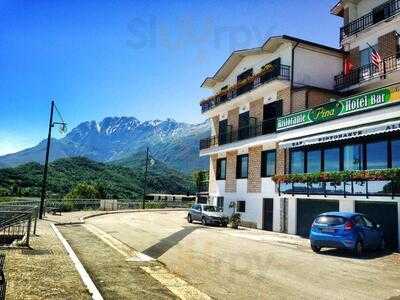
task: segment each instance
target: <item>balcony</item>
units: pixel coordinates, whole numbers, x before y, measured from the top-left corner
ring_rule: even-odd
[[[218,94],[210,97],[208,99],[204,100],[200,104],[202,108],[202,114],[237,97],[258,88],[258,87],[274,80],[290,80],[290,66],[284,65],[280,65],[270,68],[266,68],[262,71],[240,82],[226,90],[225,90]]]
[[[362,31],[365,29],[370,27],[379,22],[389,18],[400,12],[400,0],[392,0],[375,7],[372,11],[365,15],[355,20],[344,26],[340,30],[340,42],[345,38],[349,37]]]
[[[231,143],[239,141],[248,139],[259,136],[276,132],[276,120],[275,118],[258,122],[255,118],[251,118],[250,126],[243,127],[236,130],[232,130],[230,125],[227,131],[219,134],[219,136],[213,136],[200,140],[200,144],[199,146],[200,150],[208,149],[214,146],[220,146]]]
[[[359,84],[378,78],[383,78],[387,74],[400,69],[400,52],[396,55],[384,58],[378,67],[372,63],[353,69],[346,75],[342,73],[334,77],[335,83],[335,89],[340,90],[345,89],[354,85]]]

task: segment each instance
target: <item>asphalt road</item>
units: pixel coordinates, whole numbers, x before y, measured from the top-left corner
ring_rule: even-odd
[[[344,252],[332,250],[322,251],[322,254],[315,254],[309,249],[308,240],[289,235],[249,229],[234,230],[229,228],[205,227],[199,224],[188,224],[185,218],[186,212],[144,212],[108,215],[87,219],[87,223],[92,224],[106,232],[127,245],[160,261],[171,271],[182,277],[196,288],[214,298],[221,299],[263,299],[267,298],[324,299],[386,299],[400,295],[400,254],[382,254],[372,253],[361,259],[353,258]]]

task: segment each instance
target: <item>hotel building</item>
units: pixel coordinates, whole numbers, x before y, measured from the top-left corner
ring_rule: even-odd
[[[398,56],[400,21],[400,1],[342,0],[331,9],[331,13],[343,19],[343,26],[340,30],[341,49],[333,48],[285,35],[270,38],[258,48],[234,51],[214,75],[205,79],[202,86],[210,89],[214,95],[201,101],[202,113],[211,120],[211,137],[200,141],[200,155],[210,157],[208,202],[220,207],[229,214],[234,208],[241,214],[244,225],[262,229],[308,236],[311,223],[317,214],[328,211],[351,211],[367,213],[384,226],[387,244],[394,249],[399,248],[400,185],[399,181],[400,155],[400,63]]]

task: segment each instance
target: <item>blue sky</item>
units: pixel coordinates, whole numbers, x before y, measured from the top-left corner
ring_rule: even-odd
[[[205,77],[214,73],[225,60],[232,50],[259,46],[268,36],[286,34],[337,47],[340,19],[329,14],[329,9],[337,0],[283,0],[219,1],[203,0],[195,1],[183,0],[179,1],[87,0],[83,1],[41,0],[0,0],[0,154],[12,153],[36,144],[46,136],[50,100],[54,98],[70,128],[85,120],[100,120],[107,116],[134,116],[141,120],[173,118],[178,121],[197,123],[204,120],[200,113],[199,100],[210,93],[206,90],[201,89],[200,85]]]

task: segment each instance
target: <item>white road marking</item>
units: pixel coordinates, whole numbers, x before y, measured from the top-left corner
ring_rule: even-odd
[[[92,299],[97,300],[103,300],[103,298],[92,280],[82,264],[69,244],[62,235],[61,233],[56,226],[52,223],[51,222],[51,226],[56,235],[59,239],[69,255],[75,266],[82,280],[89,291],[91,293]]]
[[[183,300],[196,299],[202,299],[206,300],[212,299],[208,295],[200,291],[194,287],[187,283],[187,282],[171,273],[162,266],[141,266],[140,268],[150,275],[158,281],[164,286],[181,299]]]
[[[114,249],[126,258],[127,261],[145,262],[150,261],[154,261],[154,258],[146,255],[131,248],[112,236],[95,226],[90,224],[85,224],[81,226],[83,226],[89,231],[95,235],[105,243]]]

